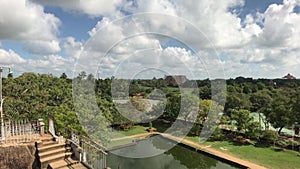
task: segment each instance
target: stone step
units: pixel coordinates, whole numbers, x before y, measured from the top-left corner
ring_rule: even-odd
[[[48,157],[54,155],[64,153],[66,152],[66,149],[64,148],[57,148],[59,149],[54,149],[49,151],[45,151],[41,153],[38,153],[39,157],[42,158]]]
[[[69,166],[66,166],[58,169],[89,169],[82,164],[80,163],[77,164]]]
[[[48,168],[51,169],[60,169],[60,168],[72,165],[79,163],[79,161],[71,159],[72,158],[67,158],[67,159],[56,161],[49,164]]]
[[[54,138],[52,137],[48,137],[46,138],[42,138],[41,141],[43,142],[47,142],[54,141]]]
[[[41,140],[36,141],[35,143],[37,147],[41,147],[43,143]]]
[[[44,141],[42,142],[47,141],[53,141],[54,140],[53,136],[49,134],[44,134],[46,135],[41,136],[41,141]]]
[[[64,148],[65,146],[65,144],[54,144],[50,145],[38,147],[38,152],[41,153],[46,152],[44,151],[49,151],[61,148]]]
[[[70,153],[62,153],[54,155],[47,157],[40,158],[41,166],[41,168],[45,168],[47,167],[49,163],[65,159],[72,155],[71,151]]]
[[[41,145],[42,146],[47,146],[55,144],[59,144],[58,143],[57,141],[43,141]]]

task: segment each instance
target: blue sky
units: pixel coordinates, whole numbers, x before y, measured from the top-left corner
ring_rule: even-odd
[[[206,0],[183,2],[176,0],[161,0],[149,1],[141,0],[129,1],[125,0],[81,1],[77,0],[70,2],[66,0],[57,1],[43,0],[14,0],[10,1],[0,0],[0,37],[0,65],[11,66],[18,76],[24,72],[51,73],[58,76],[65,71],[71,77],[75,63],[83,63],[79,71],[84,70],[91,73],[100,72],[102,77],[112,76],[118,66],[127,59],[134,65],[140,65],[141,68],[155,66],[170,67],[170,73],[185,73],[182,66],[177,61],[171,62],[175,57],[184,64],[189,65],[188,71],[194,73],[197,78],[204,78],[209,74],[224,74],[213,72],[209,73],[213,67],[224,67],[225,78],[243,76],[258,78],[272,78],[281,77],[288,73],[299,77],[299,47],[296,43],[300,31],[296,21],[300,21],[298,0],[245,0],[231,0],[219,3],[211,2]],[[189,51],[192,47],[183,45],[177,41],[175,36],[168,39],[157,36],[148,36],[144,34],[134,38],[126,38],[131,30],[125,30],[128,23],[121,21],[115,26],[114,20],[124,17],[129,13],[136,14],[145,12],[158,13],[184,18],[200,30],[213,45],[213,49],[205,45],[205,41],[195,35],[185,33],[184,38],[178,40],[183,41],[187,44],[195,44],[202,47],[194,52]],[[148,25],[136,26],[136,29],[146,31],[151,29],[166,35],[164,28],[170,29],[171,35],[182,34],[182,30],[179,18],[177,25],[173,22],[169,24],[163,17],[153,20],[144,18]],[[106,56],[111,56],[110,60],[101,58],[106,44],[117,44],[112,41],[121,37],[125,37],[117,46],[111,46],[113,50]],[[86,56],[80,55],[81,50],[85,50],[87,46],[97,45],[97,57],[91,50]],[[138,52],[145,49],[150,49],[154,52],[138,53],[143,57],[142,61],[128,59]],[[161,57],[153,66],[149,64],[157,51]],[[106,36],[100,35],[96,32],[104,32],[105,26],[111,30],[105,30]],[[98,36],[103,38],[104,43],[94,40]],[[129,74],[131,70],[122,70]]]
[[[45,6],[45,12],[48,13],[52,13],[62,21],[62,25],[60,27],[60,31],[61,37],[65,37],[72,36],[79,40],[87,40],[89,37],[87,32],[91,30],[101,18],[102,17],[90,17],[87,15],[73,12],[69,12],[65,11],[58,7],[49,7]]]

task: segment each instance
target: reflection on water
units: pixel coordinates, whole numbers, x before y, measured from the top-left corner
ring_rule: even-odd
[[[113,169],[232,169],[236,168],[232,166],[200,153],[189,149],[179,145],[177,145],[168,151],[163,153],[161,145],[156,143],[163,138],[155,137],[150,139],[138,142],[138,144],[110,152],[107,159],[107,165]],[[139,153],[144,154],[143,150],[150,154],[154,151],[162,153],[153,157],[143,158],[127,158],[133,155],[138,156]]]

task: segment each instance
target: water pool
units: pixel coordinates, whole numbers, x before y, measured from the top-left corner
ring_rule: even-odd
[[[107,166],[113,169],[234,169],[239,167],[237,167],[229,164],[218,160],[206,154],[200,152],[196,152],[195,149],[190,148],[181,144],[176,145],[171,149],[165,152],[162,151],[162,154],[151,157],[141,158],[127,158],[134,154],[138,156],[138,152],[139,154],[142,146],[143,147],[142,151],[147,151],[149,146],[151,146],[158,150],[161,150],[161,147],[155,145],[152,138],[146,140],[137,142],[137,144],[123,148],[111,151],[108,155],[107,160]]]

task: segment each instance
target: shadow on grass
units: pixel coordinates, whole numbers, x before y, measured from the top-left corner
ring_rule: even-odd
[[[231,140],[227,140],[229,143],[230,144],[234,146],[248,146],[252,144],[247,143],[243,143]]]
[[[257,142],[254,146],[258,148],[267,148],[271,147],[271,145],[267,143],[259,142]]]
[[[272,147],[272,150],[276,152],[280,152],[284,151],[284,149],[279,147]]]

